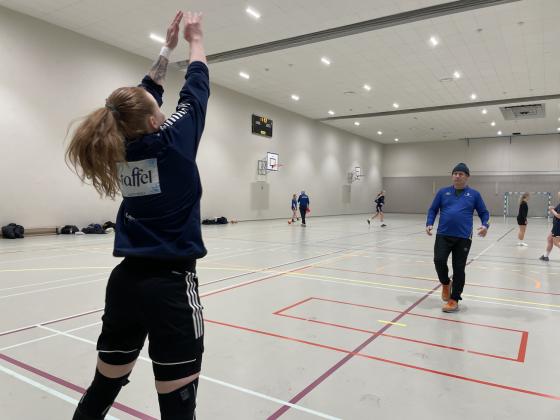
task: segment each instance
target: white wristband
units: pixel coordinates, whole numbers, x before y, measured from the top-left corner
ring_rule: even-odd
[[[162,56],[166,58],[167,59],[169,59],[169,57],[172,51],[169,47],[165,46],[163,46],[160,51],[160,56]]]

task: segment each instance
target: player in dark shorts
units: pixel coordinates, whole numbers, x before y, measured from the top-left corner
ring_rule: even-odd
[[[523,241],[525,234],[527,225],[528,207],[528,202],[530,195],[529,193],[523,193],[521,197],[520,202],[519,209],[517,217],[517,221],[519,228],[518,237],[519,241],[517,245],[520,246],[529,246]]]
[[[385,191],[383,190],[379,192],[374,201],[376,205],[376,212],[372,217],[367,219],[368,226],[372,224],[371,223],[375,218],[379,216],[380,217],[381,227],[385,227],[387,226],[384,222],[384,218],[383,207],[385,203]]]
[[[560,248],[560,203],[555,208],[552,206],[549,207],[549,211],[553,217],[553,222],[552,229],[547,238],[547,246],[545,252],[539,259],[543,261],[549,261],[549,257],[552,250],[553,246]],[[560,191],[558,194],[558,198],[560,201]]]
[[[202,362],[204,329],[195,262],[207,254],[201,235],[200,204],[202,189],[196,161],[197,151],[204,127],[209,91],[209,75],[204,50],[200,13],[178,12],[168,29],[166,43],[152,68],[139,87],[120,87],[109,95],[104,106],[89,114],[76,130],[68,147],[67,158],[83,181],[88,179],[102,196],[114,197],[120,193],[123,197],[117,217],[113,255],[125,258],[112,271],[107,285],[102,330],[97,342],[98,358],[93,381],[82,397],[74,414],[73,420],[91,420],[104,419],[121,389],[125,385],[147,337],[162,420],[194,419],[198,381]],[[190,44],[189,64],[175,112],[167,119],[161,111],[164,79],[171,50],[177,46],[181,22],[184,18],[184,39]]]

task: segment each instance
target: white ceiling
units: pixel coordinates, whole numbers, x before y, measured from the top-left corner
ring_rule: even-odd
[[[210,65],[212,82],[311,118],[326,118],[328,109],[334,110],[337,116],[395,110],[391,104],[398,102],[401,110],[471,102],[470,95],[475,92],[481,101],[560,94],[560,55],[557,51],[560,38],[560,0],[524,0],[519,2],[461,13],[289,49]],[[152,32],[163,35],[175,11],[186,6],[205,13],[205,41],[208,55],[444,3],[430,0],[350,0],[343,3],[338,0],[218,0],[167,1],[129,0],[0,0],[1,5],[149,58],[154,58],[161,47],[147,36]],[[397,136],[401,142],[426,141],[495,136],[499,129],[506,135],[513,133],[536,134],[555,132],[560,125],[560,100],[538,101],[546,104],[547,118],[505,123],[497,106],[487,106],[488,114],[482,115],[480,107],[359,119],[360,127],[353,125],[355,119],[327,121],[329,125],[384,143],[392,143]],[[249,4],[263,16],[257,21],[244,13]],[[458,69],[462,78],[449,82],[440,82]],[[320,61],[321,56],[327,56],[333,63],[326,68]],[[432,35],[441,41],[435,48],[428,43]],[[250,74],[250,80],[239,78],[240,70]],[[293,92],[302,98],[296,103],[289,97]],[[361,88],[365,82],[373,87],[369,93]],[[496,121],[496,127],[489,126],[492,120]],[[175,60],[183,59],[175,52]]]

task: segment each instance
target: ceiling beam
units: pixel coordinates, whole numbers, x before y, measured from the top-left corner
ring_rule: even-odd
[[[522,0],[459,0],[391,15],[356,23],[274,41],[256,45],[208,55],[207,60],[209,64],[234,60],[301,46],[377,30],[458,13],[478,9],[510,3],[517,2]],[[189,62],[185,60],[176,63],[179,68],[185,68]]]
[[[420,113],[458,109],[510,104],[526,102],[533,102],[560,99],[560,94],[554,94],[548,95],[515,98],[463,103],[438,106],[406,109],[371,113],[355,114],[315,119],[317,121],[321,121],[325,122],[339,120],[363,118],[369,118]]]

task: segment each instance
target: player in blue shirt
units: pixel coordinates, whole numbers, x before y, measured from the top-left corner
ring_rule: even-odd
[[[204,327],[196,273],[196,260],[206,254],[201,234],[200,211],[201,185],[196,160],[198,146],[204,127],[209,91],[209,77],[204,50],[200,13],[178,12],[168,29],[166,43],[154,65],[139,87],[125,87],[114,90],[106,100],[106,105],[87,116],[74,133],[67,151],[67,159],[73,164],[82,180],[90,180],[99,193],[113,198],[120,192],[123,198],[117,218],[113,255],[126,258],[112,271],[107,285],[102,330],[97,343],[98,357],[95,376],[75,411],[74,420],[103,419],[129,376],[147,336],[162,419],[193,419],[203,348]],[[190,47],[189,65],[175,112],[167,120],[161,110],[164,80],[170,52],[177,46],[181,20],[184,20],[184,37]]]
[[[549,261],[549,257],[552,250],[553,246],[560,248],[560,203],[555,208],[552,206],[549,207],[549,211],[553,217],[553,222],[552,229],[547,238],[547,246],[545,252],[539,259],[543,261]],[[558,194],[558,198],[560,201],[560,191]]]
[[[293,194],[291,202],[292,217],[290,223],[292,223],[299,219],[297,216],[297,195],[295,194]]]
[[[305,192],[306,191],[301,191],[301,193],[299,197],[298,198],[299,208],[302,221],[302,227],[306,227],[306,214],[309,210],[309,206],[310,202],[309,198]]]
[[[471,247],[473,228],[473,214],[475,209],[481,220],[481,226],[478,230],[478,236],[485,237],[489,226],[489,213],[479,192],[467,186],[470,172],[466,164],[460,163],[453,168],[452,175],[453,185],[439,190],[436,195],[428,212],[426,226],[426,233],[431,236],[436,216],[440,211],[440,216],[434,248],[434,262],[439,280],[442,285],[442,298],[446,303],[441,309],[445,312],[455,312],[459,310],[459,302],[464,287],[466,262]],[[447,262],[450,252],[452,256],[453,275],[451,283]]]

